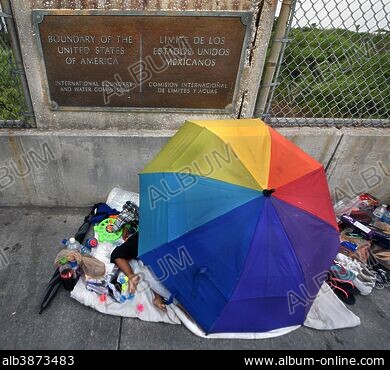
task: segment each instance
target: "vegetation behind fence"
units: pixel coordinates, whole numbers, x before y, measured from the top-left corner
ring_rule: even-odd
[[[291,29],[286,35],[288,42],[274,79],[275,86],[270,97],[264,116],[274,123],[283,125],[309,122],[328,123],[339,122],[382,126],[390,125],[390,44],[389,19],[390,3],[386,1],[364,0],[302,0],[296,2],[291,18]]]
[[[11,49],[10,36],[7,29],[4,17],[0,16],[0,127],[25,127],[30,123],[31,115],[26,105],[20,75],[25,72],[22,70],[17,70],[14,56]],[[0,6],[0,12],[2,11]]]

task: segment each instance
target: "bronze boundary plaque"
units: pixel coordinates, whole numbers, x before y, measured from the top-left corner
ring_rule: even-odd
[[[32,16],[39,50],[45,73],[48,100],[51,110],[82,111],[167,112],[232,113],[237,101],[240,81],[249,40],[250,26],[253,14],[249,12],[215,12],[197,11],[173,12],[166,11],[147,12],[86,10],[32,10]]]

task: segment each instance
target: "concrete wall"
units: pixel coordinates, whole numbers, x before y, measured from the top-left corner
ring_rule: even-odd
[[[0,169],[1,184],[0,189],[0,205],[81,206],[87,206],[94,203],[98,200],[104,200],[112,187],[117,186],[125,187],[134,191],[138,189],[138,173],[163,145],[172,132],[161,131],[157,132],[127,131],[76,131],[66,130],[53,132],[33,130],[1,130],[0,135],[0,157],[2,161]]]
[[[341,130],[342,136],[340,143],[332,159],[329,164],[327,172],[330,186],[334,198],[339,199],[346,196],[350,197],[363,192],[369,192],[384,202],[389,204],[390,200],[390,129],[358,128],[345,128]]]
[[[157,153],[174,131],[109,131],[58,130],[54,131],[24,130],[0,130],[0,206],[19,206],[23,205],[52,206],[88,206],[105,199],[112,187],[119,186],[134,191],[138,191],[138,174],[149,160]],[[390,179],[390,160],[389,156],[390,130],[380,129],[288,128],[278,130],[322,163],[327,169],[332,194],[337,197],[351,196],[359,192],[367,191],[385,201],[389,201]]]

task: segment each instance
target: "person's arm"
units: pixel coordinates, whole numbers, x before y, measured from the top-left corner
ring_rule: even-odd
[[[118,258],[114,260],[115,263],[118,267],[124,274],[130,278],[130,277],[134,275],[134,273],[130,265],[128,260],[122,258]]]
[[[135,275],[134,272],[129,264],[129,261],[125,259],[121,258],[118,258],[114,260],[115,263],[118,267],[129,279],[129,292],[133,294],[136,292],[136,288],[138,281],[138,280]]]

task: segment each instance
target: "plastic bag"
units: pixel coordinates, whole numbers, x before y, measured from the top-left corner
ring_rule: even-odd
[[[98,279],[103,278],[106,272],[106,268],[104,263],[96,258],[92,256],[88,255],[82,255],[77,251],[65,249],[60,251],[57,255],[55,259],[55,264],[57,268],[62,265],[68,261],[75,261],[81,267],[81,271],[84,275],[86,279]]]
[[[109,194],[107,199],[106,204],[120,212],[121,211],[124,204],[128,201],[130,201],[138,206],[139,206],[139,194],[137,193],[124,190],[118,187],[114,187]]]
[[[82,255],[81,259],[82,259],[81,267],[86,279],[89,278],[99,279],[104,277],[106,273],[106,268],[104,263],[93,257],[88,255]]]

